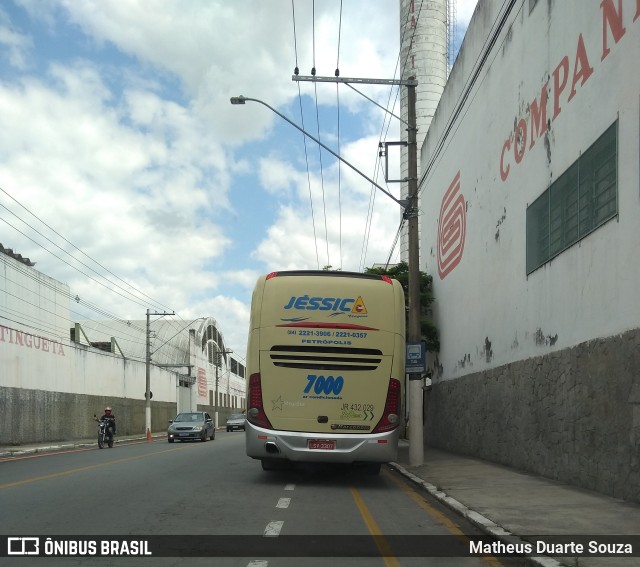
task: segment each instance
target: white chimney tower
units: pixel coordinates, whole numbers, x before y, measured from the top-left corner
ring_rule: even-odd
[[[416,93],[416,106],[418,154],[418,178],[421,174],[420,161],[420,150],[444,88],[447,78],[447,0],[400,0],[401,79],[406,80],[413,76],[418,82]],[[408,241],[407,228],[406,224],[401,236],[401,260],[408,261]],[[407,88],[401,88],[401,118],[407,121]],[[406,178],[408,166],[407,149],[401,148],[401,179]],[[406,199],[408,194],[407,183],[401,183],[401,199]],[[406,125],[402,123],[401,128],[401,141],[407,141]],[[420,262],[422,272],[424,270]]]

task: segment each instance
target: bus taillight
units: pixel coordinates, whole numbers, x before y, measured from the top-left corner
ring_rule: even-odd
[[[395,429],[399,424],[401,385],[399,380],[391,378],[389,382],[389,386],[384,410],[383,415],[372,433],[383,433]]]
[[[247,417],[250,423],[265,428],[272,429],[272,426],[264,411],[261,384],[261,377],[259,373],[251,375],[249,380],[248,405]]]

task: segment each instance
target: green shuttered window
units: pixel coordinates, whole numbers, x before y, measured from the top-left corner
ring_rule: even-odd
[[[618,124],[616,120],[592,146],[588,149],[537,199],[526,209],[526,269],[529,274],[618,214],[617,139]]]

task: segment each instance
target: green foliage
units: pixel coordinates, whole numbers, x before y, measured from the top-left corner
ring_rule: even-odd
[[[433,323],[426,315],[428,308],[433,301],[432,286],[432,277],[425,272],[419,271],[420,283],[420,293],[421,315],[420,322],[422,339],[426,341],[427,350],[431,352],[438,352],[440,347],[438,330]],[[408,303],[408,297],[409,267],[406,262],[401,262],[397,264],[389,266],[386,270],[382,268],[366,268],[364,273],[386,275],[399,281],[402,286],[405,293],[405,302]],[[406,311],[408,317],[408,307]]]

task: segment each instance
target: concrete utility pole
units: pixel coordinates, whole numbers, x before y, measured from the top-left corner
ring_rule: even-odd
[[[407,339],[408,343],[418,344],[422,341],[420,319],[421,315],[419,261],[418,192],[416,94],[417,79],[413,76],[406,80],[364,79],[358,78],[303,76],[293,75],[293,80],[299,81],[352,83],[367,84],[401,85],[407,87],[407,145],[408,165],[407,178],[402,180],[408,183],[408,199],[404,201],[395,199],[404,209],[403,216],[408,222],[409,251],[408,258],[409,276],[408,319]],[[410,461],[410,465],[422,465],[424,460],[423,431],[423,401],[422,374],[409,374]]]
[[[145,418],[145,427],[147,440],[151,440],[151,399],[150,378],[151,356],[151,342],[150,319],[150,315],[175,315],[175,313],[150,313],[150,309],[146,309],[146,316],[146,382],[145,399],[146,397]]]
[[[415,344],[421,342],[421,329],[420,320],[421,312],[420,291],[419,258],[418,195],[416,106],[416,85],[408,85],[408,126],[407,130],[408,156],[408,198],[409,204],[405,211],[405,216],[408,220],[409,256],[409,304],[408,341]],[[409,412],[410,424],[410,465],[423,465],[424,456],[423,435],[423,394],[421,374],[409,374],[409,381],[410,390],[409,394],[410,404]]]
[[[408,136],[407,141],[409,160],[408,176],[404,181],[408,182],[408,200],[399,200],[313,136],[266,103],[258,99],[241,96],[230,98],[231,104],[243,104],[247,101],[253,101],[264,105],[333,155],[403,207],[403,215],[409,225],[409,320],[407,336],[408,342],[416,344],[421,342],[420,317],[421,313],[420,296],[417,182],[417,163],[416,90],[417,82],[413,76],[406,80],[395,80],[308,76],[293,75],[292,80],[297,81],[396,85],[408,86],[408,105],[409,109],[407,125]],[[417,425],[410,428],[410,465],[422,465],[424,452],[422,424],[423,404],[422,374],[410,374],[410,420]]]

